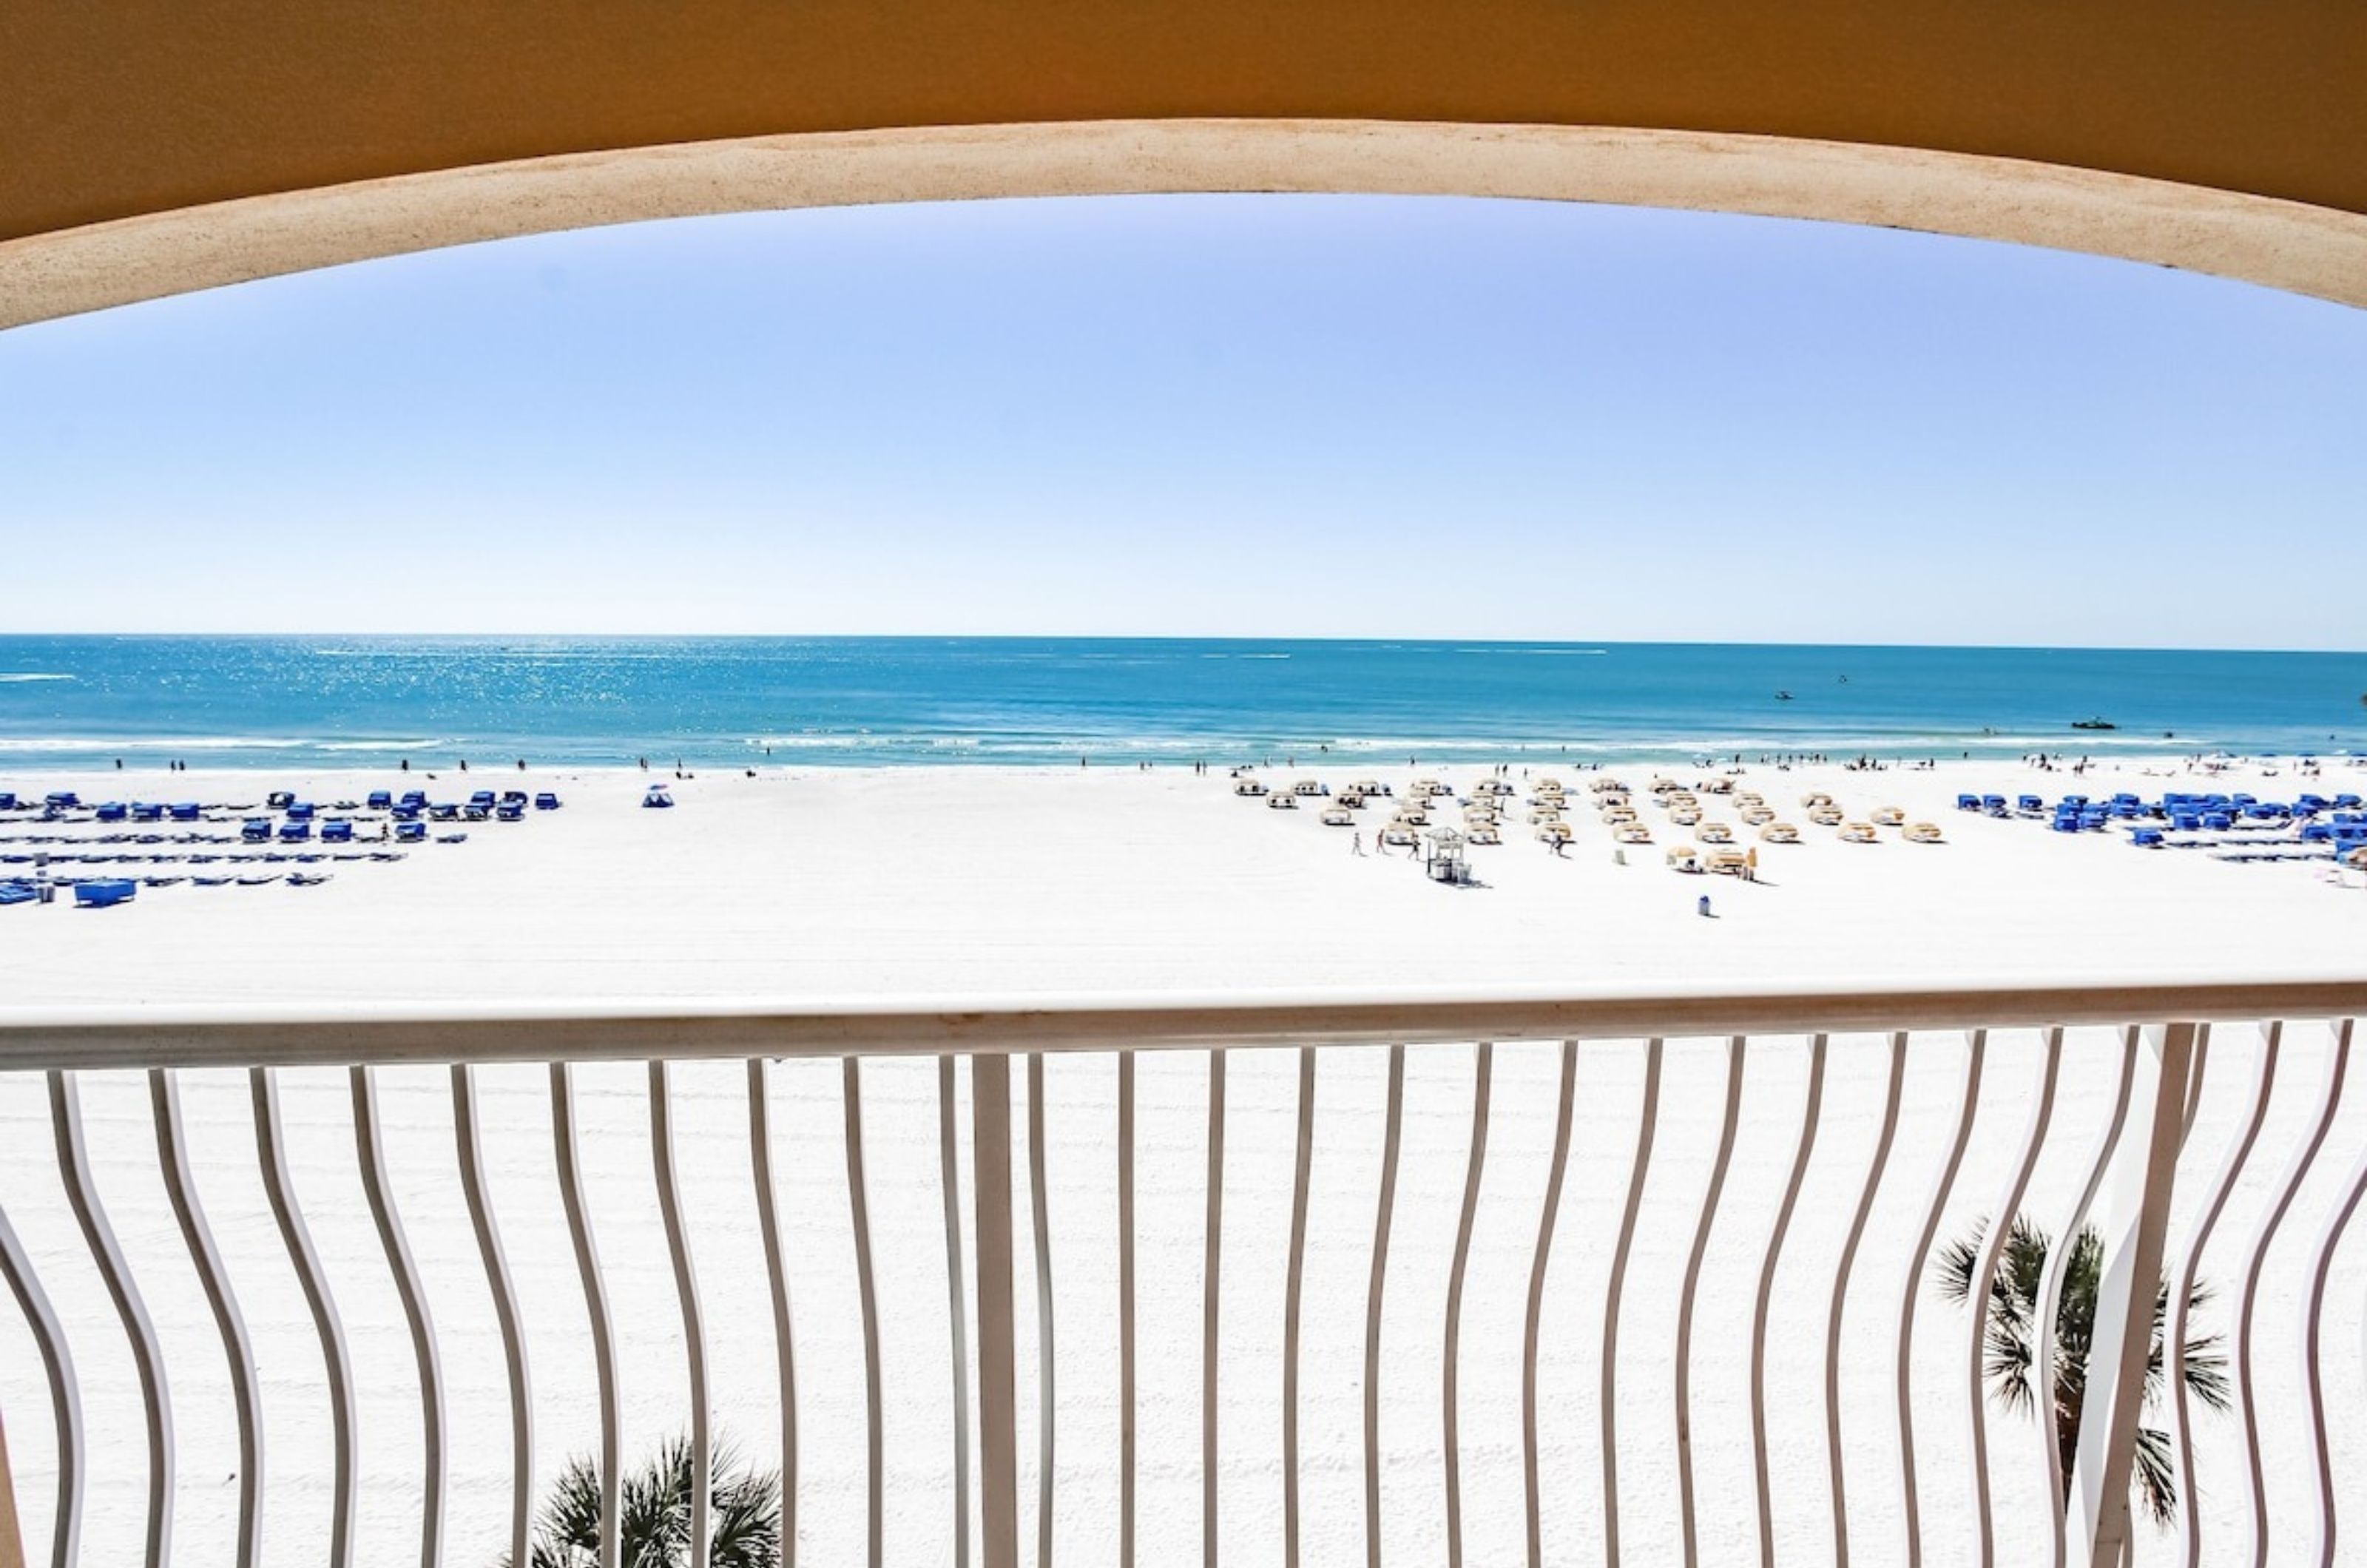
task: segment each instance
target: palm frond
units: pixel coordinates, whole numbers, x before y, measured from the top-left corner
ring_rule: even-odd
[[[2148,1517],[2157,1525],[2169,1525],[2177,1516],[2178,1495],[2169,1436],[2160,1429],[2141,1427],[2136,1431],[2130,1484]]]
[[[2039,1392],[2033,1382],[2039,1294],[2044,1281],[2051,1240],[2024,1214],[2012,1220],[1987,1298],[1984,1330],[1984,1379],[1999,1406],[2035,1415]],[[2067,1485],[2084,1402],[2086,1375],[2104,1264],[2103,1235],[2090,1224],[2071,1239],[2056,1314],[2053,1387],[2049,1405]],[[2158,1522],[2174,1518],[2178,1503],[2176,1473],[2167,1434],[2155,1428],[2139,1429],[2130,1486],[2146,1513]],[[2232,1398],[2222,1337],[2191,1331],[2184,1346],[2183,1377],[2188,1393],[2208,1409],[2226,1410]],[[1966,1236],[1941,1247],[1931,1259],[1934,1289],[1948,1302],[1960,1304],[1970,1299],[1989,1220],[1976,1220]],[[2145,1406],[2157,1406],[2165,1394],[2169,1285],[2157,1286],[2143,1396]],[[2190,1321],[2213,1299],[2209,1287],[2197,1281],[2188,1298]]]
[[[624,1477],[619,1492],[619,1542],[624,1568],[688,1568],[694,1448],[685,1437],[667,1438],[645,1464]],[[707,1568],[779,1568],[781,1529],[778,1474],[748,1472],[733,1446],[720,1441],[710,1448],[710,1546]],[[544,1502],[530,1555],[530,1568],[592,1568],[597,1562],[601,1512],[601,1478],[592,1460],[579,1456],[565,1463]]]

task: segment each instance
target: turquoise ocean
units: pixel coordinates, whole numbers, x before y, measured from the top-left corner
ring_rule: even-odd
[[[1609,761],[1808,751],[1900,759],[2146,752],[2367,753],[2367,653],[2323,653],[1597,643],[956,638],[291,637],[0,637],[0,780],[44,769],[187,761],[191,767],[367,767],[527,759],[538,765],[739,764],[1110,764],[1320,757],[1376,762],[1484,761],[1538,755]],[[2109,731],[2071,728],[2094,717],[2117,726]]]

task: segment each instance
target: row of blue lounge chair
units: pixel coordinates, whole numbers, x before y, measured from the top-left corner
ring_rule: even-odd
[[[2015,816],[2035,818],[2069,816],[2083,818],[2100,814],[2111,819],[2162,819],[2175,821],[2178,817],[2220,815],[2259,821],[2305,820],[2331,812],[2358,811],[2365,803],[2360,795],[2345,793],[2331,797],[2306,792],[2291,804],[2260,800],[2248,793],[2165,793],[2157,801],[2146,802],[2135,794],[2123,792],[2102,800],[2081,795],[2066,795],[2050,808],[2039,795],[2022,794],[2010,810],[2004,795],[1958,794],[1957,808],[1998,817]]]
[[[405,851],[344,850],[332,852],[316,850],[290,851],[277,849],[240,853],[130,853],[110,852],[51,854],[46,863],[52,865],[90,864],[192,864],[240,863],[262,861],[310,863],[326,861],[393,863],[408,858]],[[0,864],[35,864],[37,857],[28,854],[0,855]]]
[[[2103,801],[2078,795],[2066,795],[2051,808],[2052,826],[2058,831],[2096,830],[2112,823],[2162,822],[2178,831],[2227,831],[2240,829],[2326,828],[2327,832],[2308,834],[2313,840],[2347,837],[2344,828],[2367,827],[2367,815],[2361,814],[2361,797],[2350,793],[2331,797],[2306,794],[2292,804],[2260,800],[2248,794],[2198,794],[2172,792],[2151,803],[2125,792]],[[2010,812],[2002,795],[1959,795],[1958,808],[1999,817],[2048,818],[2051,810],[2038,795],[2023,795]]]
[[[203,820],[209,811],[224,811],[237,808],[192,802],[106,801],[91,807],[96,821],[187,822]],[[556,793],[546,791],[529,796],[527,791],[475,791],[467,804],[450,806],[452,811],[481,810],[491,815],[506,807],[560,810],[562,802]],[[0,811],[40,810],[55,813],[85,808],[77,792],[61,791],[49,793],[40,801],[10,792],[0,792]],[[436,809],[424,790],[408,791],[398,800],[391,790],[377,790],[368,795],[368,809],[425,812]],[[266,807],[299,820],[311,820],[319,809],[311,803],[299,800],[289,792],[276,792],[267,797]]]
[[[170,887],[187,882],[198,886],[262,886],[284,880],[289,886],[302,887],[322,886],[333,878],[334,874],[275,873],[238,875],[162,876],[57,879],[52,886],[70,889],[76,908],[108,908],[131,902],[140,887]],[[0,908],[39,902],[41,894],[35,884],[20,880],[0,881]]]

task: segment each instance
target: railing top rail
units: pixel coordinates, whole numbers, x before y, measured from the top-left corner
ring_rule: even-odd
[[[694,999],[356,1004],[320,1002],[0,1009],[0,1071],[75,1067],[220,1066],[980,1053],[1030,1051],[1708,1036],[2367,1016],[2367,976],[2275,977],[2168,985],[2141,980],[1952,985],[1686,986],[1088,995],[1015,995],[987,998]]]

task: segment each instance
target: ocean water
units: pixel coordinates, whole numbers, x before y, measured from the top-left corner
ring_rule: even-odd
[[[1900,758],[2151,752],[2367,752],[2367,654],[1724,645],[1141,639],[0,637],[0,773],[180,758],[194,767],[368,766],[527,759],[538,764],[812,764],[1232,762],[1264,758],[1445,761],[1566,755],[1574,761],[1673,760],[1790,750]],[[2091,716],[2113,721],[2111,732],[2071,728]]]

